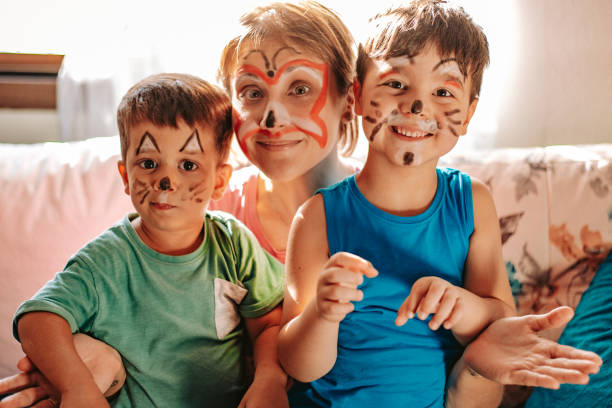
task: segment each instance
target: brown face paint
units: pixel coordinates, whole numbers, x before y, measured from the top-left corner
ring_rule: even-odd
[[[265,67],[266,71],[266,75],[270,78],[274,77],[278,68],[277,66],[276,59],[280,52],[284,50],[291,50],[297,54],[302,54],[294,48],[289,46],[286,46],[281,48],[276,51],[272,58],[272,68],[270,62],[267,57],[263,51],[258,49],[252,50],[244,57],[245,62],[252,53],[259,53],[264,60]]]
[[[364,119],[369,122],[372,123],[376,123],[376,119],[373,118],[369,116],[365,116]]]
[[[160,152],[159,148],[156,142],[154,137],[147,132],[145,132],[142,137],[140,141],[139,145],[136,151],[136,155],[140,154],[140,151],[143,146],[144,142],[150,142],[157,151],[158,152]]]
[[[371,102],[370,100],[370,105],[374,107],[379,107],[379,103],[373,100]]]
[[[140,204],[144,204],[143,203],[150,192],[148,185],[139,180],[135,180],[134,189],[135,195],[138,196],[142,195],[142,197],[140,201]]]
[[[273,111],[269,111],[268,115],[266,118],[265,122],[265,126],[268,128],[273,128],[275,124],[275,120],[274,113]]]
[[[162,191],[168,190],[171,188],[171,184],[169,178],[167,177],[165,177],[160,180],[159,187]]]
[[[453,110],[444,112],[444,114],[448,119],[449,125],[449,129],[454,136],[458,137],[458,134],[456,130],[450,125],[460,125],[462,121],[454,119],[451,117],[455,115],[462,113],[460,109],[455,109]]]
[[[201,144],[199,136],[199,132],[196,128],[194,131],[189,137],[183,146],[181,147],[179,151],[182,152],[189,146],[190,148],[194,147],[195,143],[201,152],[205,152],[204,151]]]
[[[408,165],[412,162],[414,158],[414,154],[411,152],[406,152],[403,157],[403,159],[404,165]]]
[[[386,118],[377,125],[373,128],[373,129],[370,135],[370,141],[373,141],[376,134],[379,132],[383,125],[387,123],[387,118]]]
[[[417,99],[417,100],[414,101],[411,107],[411,113],[414,114],[419,114],[421,113],[423,108],[423,104],[422,101]]]
[[[188,194],[181,196],[181,200],[184,201],[190,201],[192,200],[200,204],[203,200],[201,198],[197,197],[204,192],[205,192],[205,186],[203,187],[204,182],[200,182],[193,185],[189,186],[188,190],[189,194]]]

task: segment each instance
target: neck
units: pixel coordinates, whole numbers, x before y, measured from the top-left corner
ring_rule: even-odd
[[[192,228],[187,230],[171,231],[160,230],[150,227],[142,222],[142,218],[139,217],[132,221],[132,225],[140,238],[147,246],[160,253],[167,255],[177,256],[189,254],[197,249],[202,242],[204,234],[204,227],[196,228]]]
[[[258,191],[258,204],[265,203],[267,207],[275,207],[280,214],[285,213],[291,220],[299,207],[319,189],[329,186],[354,173],[354,166],[344,161],[338,157],[337,146],[323,160],[314,167],[302,175],[294,179],[288,180],[274,180],[267,177],[262,173],[259,174],[260,181]]]
[[[367,200],[382,210],[395,215],[404,216],[412,216],[417,215],[425,211],[433,201],[437,188],[436,162],[428,162],[418,166],[402,166],[393,164],[384,158],[370,151],[363,169],[357,177],[357,184],[361,192]]]

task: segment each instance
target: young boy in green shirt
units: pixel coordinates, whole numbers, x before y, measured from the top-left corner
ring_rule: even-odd
[[[267,405],[268,398],[285,398],[286,377],[276,360],[276,343],[284,281],[282,265],[261,248],[252,234],[231,216],[218,212],[206,213],[209,200],[221,198],[232,171],[227,160],[232,131],[230,100],[223,91],[196,77],[177,74],[160,74],[145,79],[132,87],[120,103],[117,116],[120,133],[122,159],[118,164],[119,171],[136,211],[86,245],[68,261],[67,265],[31,299],[20,306],[14,318],[14,333],[35,365],[61,393],[62,407],[101,407],[109,405],[75,350],[72,333],[85,332],[105,342],[121,353],[127,376],[123,389],[112,402],[113,406],[153,406],[168,407],[237,406],[241,400]],[[242,360],[246,330],[253,341],[255,369],[252,385],[246,393],[248,382]]]

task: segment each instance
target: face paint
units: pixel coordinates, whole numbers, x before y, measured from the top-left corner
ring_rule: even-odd
[[[320,114],[326,104],[329,86],[328,65],[303,58],[291,59],[291,54],[301,54],[294,47],[283,46],[277,49],[270,59],[262,49],[250,50],[243,59],[244,64],[237,69],[235,84],[238,101],[235,105],[235,122],[234,129],[243,152],[249,156],[246,144],[250,137],[259,134],[272,138],[278,138],[293,132],[301,132],[313,138],[321,148],[327,146],[328,136],[327,126]],[[302,96],[295,91],[301,84],[300,78],[305,78],[306,83],[313,83],[319,95],[300,105],[286,99],[289,97],[298,98]],[[251,107],[249,98],[266,105],[260,123],[248,118],[250,109],[261,109],[261,106]],[[256,57],[263,59],[263,70],[258,67]],[[250,85],[254,86],[253,91],[255,95],[248,94]],[[304,93],[311,90],[304,84]],[[278,68],[279,61],[286,61]],[[296,88],[292,88],[297,83]]]
[[[179,152],[190,153],[203,153],[204,151],[202,147],[199,135],[197,128],[189,137],[183,146],[179,150]]]
[[[146,132],[141,139],[138,147],[136,151],[136,155],[143,153],[157,151],[155,152],[159,152],[159,148],[154,138],[147,132]]]
[[[170,179],[167,177],[165,177],[161,179],[159,183],[159,188],[163,191],[169,190],[171,187]]]
[[[413,166],[437,158],[446,153],[456,144],[457,137],[465,132],[467,113],[470,105],[469,94],[469,81],[462,75],[455,58],[440,58],[436,47],[426,47],[420,54],[411,56],[396,57],[386,60],[373,60],[368,63],[368,69],[361,88],[360,101],[363,129],[370,141],[370,148],[381,153],[395,164]]]

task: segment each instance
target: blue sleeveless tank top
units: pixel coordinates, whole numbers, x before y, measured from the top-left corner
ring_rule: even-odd
[[[473,210],[471,182],[469,176],[456,170],[439,168],[437,172],[438,184],[434,200],[426,211],[416,216],[402,217],[388,214],[373,205],[359,192],[354,175],[320,192],[324,199],[330,255],[340,251],[354,253],[370,261],[380,273],[376,278],[366,279],[360,288],[364,293],[364,300],[355,303],[355,310],[340,323],[337,360],[331,371],[323,377],[309,384],[295,384],[290,393],[291,407],[403,407],[443,407],[445,383],[448,372],[464,350],[449,331],[441,328],[436,331],[429,329],[426,321],[411,319],[403,327],[397,327],[394,323],[398,309],[410,292],[412,285],[419,277],[438,276],[455,285],[462,286],[464,265],[468,251],[469,239],[473,231]]]

